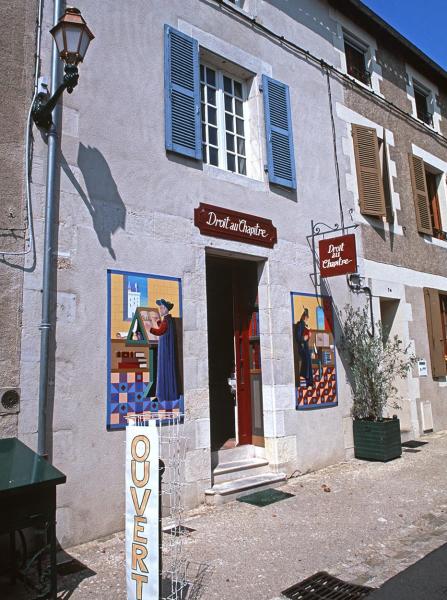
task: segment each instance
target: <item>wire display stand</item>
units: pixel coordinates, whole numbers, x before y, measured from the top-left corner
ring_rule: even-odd
[[[147,412],[127,415],[128,424],[144,427],[155,420],[159,426],[160,486],[160,600],[185,600],[188,592],[187,572],[187,562],[183,554],[183,519],[184,505],[183,501],[184,471],[186,448],[186,439],[181,426],[184,420],[184,415],[177,412]],[[162,533],[168,529],[170,533]]]

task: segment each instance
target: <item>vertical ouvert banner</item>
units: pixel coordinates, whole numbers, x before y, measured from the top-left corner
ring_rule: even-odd
[[[127,599],[132,600],[159,600],[159,435],[155,420],[144,426],[135,425],[131,420],[126,428],[126,567]]]

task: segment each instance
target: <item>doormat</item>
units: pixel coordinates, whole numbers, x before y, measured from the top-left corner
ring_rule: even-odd
[[[251,504],[259,507],[263,507],[294,496],[294,494],[289,493],[274,489],[267,489],[243,496],[237,498],[238,501]]]
[[[319,572],[314,575],[282,592],[282,595],[292,600],[359,600],[367,597],[374,589],[345,582],[324,572]]]
[[[163,530],[163,534],[164,533],[176,536],[176,537],[188,535],[196,530],[192,528],[181,525],[177,526],[176,526],[168,528]]]
[[[427,442],[416,440],[411,440],[401,444],[402,447],[407,448],[417,448],[425,445],[429,443]]]

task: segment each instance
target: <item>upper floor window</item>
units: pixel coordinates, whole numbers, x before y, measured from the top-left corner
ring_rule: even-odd
[[[442,178],[442,174],[425,164],[423,159],[414,155],[410,155],[410,169],[416,213],[417,226],[419,232],[445,241],[447,237],[442,219],[439,194],[442,190],[440,186]]]
[[[433,126],[433,120],[432,115],[429,111],[428,106],[429,96],[429,92],[418,86],[414,82],[414,94],[416,110],[416,114],[418,118],[427,124]]]
[[[244,110],[245,99],[243,82],[222,71],[201,63],[200,70],[201,93],[202,142],[203,162],[243,175],[247,175],[246,140],[245,133]]]
[[[349,37],[345,33],[344,40],[344,45],[346,60],[347,73],[364,84],[367,85],[371,85],[371,76],[366,66],[367,56],[367,48],[358,42]]]

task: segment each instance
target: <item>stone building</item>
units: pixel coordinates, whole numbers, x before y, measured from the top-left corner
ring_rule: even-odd
[[[444,241],[417,233],[408,163],[402,158],[405,146],[437,172],[444,163],[442,95],[445,73],[358,2],[334,3],[318,0],[291,3],[274,0],[174,0],[164,3],[136,0],[130,9],[113,0],[98,5],[81,0],[78,4],[96,37],[80,70],[79,87],[64,98],[55,261],[55,319],[51,382],[53,461],[67,476],[67,484],[59,489],[58,530],[62,543],[78,543],[122,528],[124,508],[124,431],[126,415],[160,410],[185,412],[183,432],[187,439],[185,499],[188,507],[229,499],[242,490],[278,483],[289,474],[317,469],[352,456],[351,402],[345,367],[338,350],[336,309],[366,300],[342,275],[315,286],[315,268],[311,248],[311,223],[355,225],[361,287],[371,287],[375,314],[385,319],[429,361],[423,287],[410,284],[418,274],[430,289],[447,289],[438,265]],[[19,437],[32,446],[36,443],[41,267],[39,258],[35,268],[24,271]],[[402,425],[411,438],[427,428],[430,401],[435,428],[442,427],[442,386],[430,373],[424,380],[414,373],[403,391]],[[42,255],[46,146],[36,135],[32,188],[38,258]],[[373,201],[380,200],[374,216],[365,216],[365,184],[360,205],[356,161],[362,178],[359,142],[354,150],[351,133],[374,144]],[[418,106],[411,92],[413,74],[433,100],[433,127],[411,114]],[[42,74],[49,73],[51,7],[45,6],[42,45]],[[297,342],[305,318],[310,328],[309,353],[305,355]],[[383,203],[395,220],[387,222],[380,213]]]
[[[32,254],[26,206],[25,181],[25,124],[33,93],[33,77],[35,38],[36,5],[25,0],[19,0],[14,3],[3,1],[0,19],[0,67],[3,75],[1,84],[2,96],[0,115],[2,126],[2,138],[0,148],[0,165],[1,181],[0,204],[0,303],[1,307],[0,326],[2,343],[0,349],[0,437],[16,437],[20,397],[21,309],[25,252]]]
[[[357,85],[345,88],[343,105],[337,105],[337,116],[347,124],[342,139],[344,157],[347,163],[346,188],[352,193],[355,210],[354,219],[361,227],[364,282],[371,288],[375,314],[390,330],[390,335],[397,334],[414,347],[414,352],[421,362],[414,375],[400,385],[403,399],[400,415],[402,430],[416,436],[427,430],[441,430],[447,427],[446,393],[447,329],[447,233],[447,73],[359,2],[331,2],[337,24],[337,44],[342,70],[352,75]],[[375,162],[371,167],[372,155]]]

